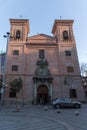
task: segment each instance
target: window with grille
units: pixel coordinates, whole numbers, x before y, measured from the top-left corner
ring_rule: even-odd
[[[1,99],[1,92],[0,94],[0,101]]]
[[[19,50],[14,50],[13,53],[13,55],[19,55]]]
[[[10,91],[9,94],[9,98],[15,98],[16,96],[16,92],[14,91]]]
[[[65,56],[71,56],[71,51],[65,51]]]
[[[87,98],[87,90],[85,93],[85,94]]]
[[[77,98],[77,93],[76,89],[70,89],[70,98]]]
[[[18,71],[18,65],[12,65],[12,71]]]

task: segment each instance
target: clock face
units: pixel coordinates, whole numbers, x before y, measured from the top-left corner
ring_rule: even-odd
[[[65,31],[64,30],[63,35],[64,40],[68,40],[68,33],[69,32]]]

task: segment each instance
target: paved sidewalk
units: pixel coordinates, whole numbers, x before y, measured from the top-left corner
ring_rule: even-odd
[[[80,109],[61,109],[61,111],[62,112],[58,113],[58,110],[54,109],[50,106],[48,106],[48,110],[44,110],[44,107],[46,106],[27,106],[23,108],[21,107],[20,111],[18,112],[14,111],[17,110],[13,107],[4,108],[0,113],[0,130],[87,130],[87,104],[86,104]],[[75,111],[79,111],[79,115],[77,116],[75,115]]]

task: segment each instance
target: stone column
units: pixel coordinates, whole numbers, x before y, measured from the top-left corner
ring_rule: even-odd
[[[52,98],[52,82],[50,82],[49,94],[49,98],[51,99],[49,99],[51,102]]]

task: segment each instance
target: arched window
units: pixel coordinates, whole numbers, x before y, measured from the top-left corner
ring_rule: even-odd
[[[67,31],[63,31],[63,38],[64,40],[68,40],[68,32]]]
[[[16,33],[16,38],[19,39],[20,39],[20,34],[21,34],[20,30],[17,30]]]

